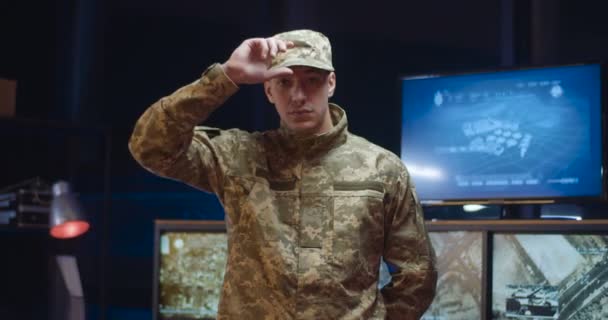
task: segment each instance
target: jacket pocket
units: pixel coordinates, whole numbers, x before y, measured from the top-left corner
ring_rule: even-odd
[[[378,268],[383,246],[384,233],[383,184],[375,182],[341,182],[334,185],[332,213],[333,227],[333,245],[332,262],[342,278],[342,281],[348,281],[350,277],[364,275],[375,278],[377,268]]]
[[[267,241],[275,241],[282,237],[286,236],[286,232],[292,227],[294,214],[294,193],[287,191],[274,191],[268,181],[260,180],[253,184],[247,196],[241,205],[241,228],[249,229],[248,231],[258,239],[263,239]]]

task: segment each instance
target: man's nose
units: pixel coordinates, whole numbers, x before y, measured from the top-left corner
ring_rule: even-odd
[[[292,99],[296,100],[297,101],[301,100],[305,100],[306,96],[305,91],[301,83],[297,82],[298,83],[295,83],[292,89],[292,94],[291,92]]]

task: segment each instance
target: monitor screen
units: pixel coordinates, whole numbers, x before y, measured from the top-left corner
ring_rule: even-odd
[[[523,200],[538,199],[553,200],[572,197],[599,197],[603,196],[602,179],[602,111],[601,64],[574,65],[510,70],[452,75],[432,75],[401,78],[402,129],[401,156],[415,182],[419,197],[425,203],[471,200]]]
[[[475,232],[469,231],[451,231],[447,232],[429,232],[430,239],[437,257],[438,278],[435,298],[421,320],[436,320],[483,319],[482,315],[485,309],[482,304],[483,288],[483,278],[484,234],[480,231]]]
[[[608,236],[591,234],[539,234],[517,233],[495,233],[492,240],[491,305],[492,319],[608,319],[608,288],[606,284],[608,279]]]
[[[227,254],[227,238],[223,222],[213,221],[156,221],[156,240],[154,274],[154,317],[159,320],[216,319],[220,295],[222,287]]]

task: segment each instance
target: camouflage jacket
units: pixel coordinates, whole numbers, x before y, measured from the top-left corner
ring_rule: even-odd
[[[419,319],[433,299],[436,281],[434,254],[425,230],[422,212],[416,197],[414,188],[403,164],[395,155],[347,131],[347,120],[344,111],[334,104],[330,106],[334,126],[330,132],[317,137],[301,138],[294,136],[284,128],[266,132],[250,133],[235,129],[223,130],[194,126],[202,121],[238,89],[217,64],[205,71],[201,79],[156,102],[138,120],[129,144],[132,155],[142,166],[159,175],[185,182],[197,188],[215,193],[223,205],[230,224],[228,258],[219,310],[219,319]],[[390,284],[378,290],[378,277],[381,257],[397,268]]]

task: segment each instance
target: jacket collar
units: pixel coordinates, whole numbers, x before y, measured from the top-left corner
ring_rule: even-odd
[[[333,125],[331,129],[323,134],[310,136],[299,136],[282,124],[278,131],[281,143],[287,150],[310,157],[317,155],[319,153],[323,153],[344,143],[346,139],[348,131],[347,118],[345,111],[336,104],[329,103],[329,109]]]

